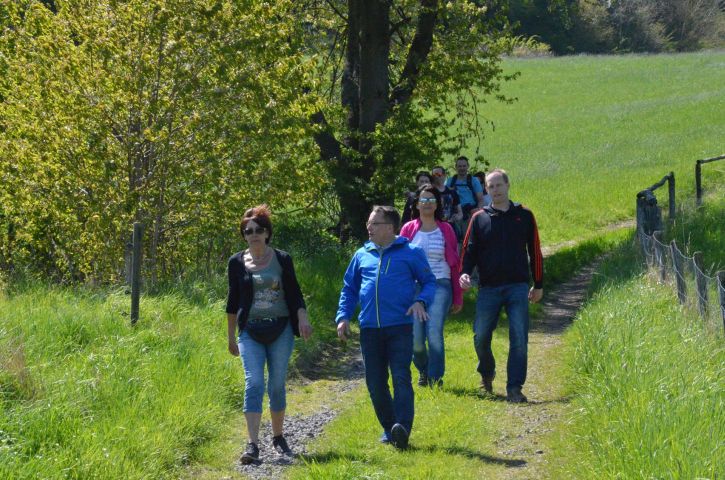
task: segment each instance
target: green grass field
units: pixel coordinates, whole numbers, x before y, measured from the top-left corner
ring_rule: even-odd
[[[671,170],[675,172],[679,201],[694,202],[694,162],[698,159],[725,154],[725,81],[725,51],[670,55],[578,56],[555,58],[510,59],[504,62],[506,72],[520,71],[520,78],[504,85],[504,93],[519,100],[510,105],[492,101],[483,109],[482,118],[495,122],[495,131],[488,131],[481,151],[492,167],[502,167],[511,173],[511,197],[532,208],[537,217],[543,243],[553,244],[590,235],[608,224],[633,218],[636,193],[658,181]],[[666,190],[660,196],[660,205],[667,205]]]
[[[0,296],[0,478],[210,478],[237,477],[233,467],[245,440],[242,416],[243,372],[238,360],[227,354],[223,296],[225,278],[186,285],[142,299],[142,318],[135,330],[128,325],[128,297],[122,293],[13,285]],[[560,281],[597,255],[622,243],[622,233],[600,231],[609,223],[633,218],[635,193],[673,170],[677,174],[680,200],[692,201],[694,159],[723,153],[722,134],[725,129],[725,52],[681,55],[506,60],[506,69],[522,71],[522,78],[505,89],[520,100],[512,105],[490,104],[485,116],[495,120],[497,129],[486,138],[485,153],[493,165],[508,169],[512,176],[512,197],[529,205],[536,213],[545,246],[578,239],[583,243],[555,254],[546,264],[548,278]],[[445,390],[419,392],[414,449],[402,455],[376,443],[379,432],[365,390],[350,393],[342,416],[330,425],[307,464],[289,471],[292,478],[457,478],[506,477],[517,456],[497,453],[494,443],[517,429],[517,409],[477,397],[470,328],[473,309],[470,296],[465,311],[447,324],[448,370]],[[649,314],[663,315],[649,339],[669,338],[662,344],[676,353],[664,355],[652,345],[650,362],[691,358],[712,369],[702,375],[719,383],[720,396],[708,394],[706,405],[722,410],[722,349],[709,359],[695,349],[709,344],[692,331],[672,330],[677,338],[664,337],[667,322],[686,322],[655,288],[630,285],[631,270],[621,269],[614,297],[628,300],[625,320]],[[298,366],[311,363],[334,336],[332,320],[346,257],[295,256],[317,339],[297,349]],[[597,438],[587,437],[587,424],[617,419],[585,416],[603,401],[594,379],[579,386],[583,411],[567,441],[582,447],[582,470],[607,477],[623,465],[596,456]],[[705,379],[684,375],[674,384],[647,380],[661,398],[700,400],[694,393],[682,390],[688,383],[705,389]],[[698,413],[693,402],[680,410],[693,418],[684,424],[675,420],[649,439],[669,438],[679,427],[701,432],[708,422],[723,420]],[[609,321],[620,306],[612,303],[587,313],[592,334],[581,331],[570,340],[598,342],[618,340],[594,335],[603,318]],[[311,411],[319,400],[309,389],[295,387],[290,396],[290,413]],[[723,235],[709,233],[723,216],[713,209],[707,228],[698,223],[704,240],[722,241]],[[505,324],[495,332],[494,349],[500,359],[508,345]],[[608,447],[639,448],[631,429],[620,432],[623,440]],[[688,445],[664,439],[668,456]],[[641,415],[662,415],[668,412],[644,408],[651,404],[642,399]],[[659,302],[654,306],[639,306],[642,291]],[[659,477],[666,462],[645,470]],[[706,463],[721,447],[695,458]],[[653,363],[636,371],[658,373]],[[633,403],[610,403],[618,408],[638,406]],[[682,466],[683,478],[697,469]],[[564,464],[559,471],[567,474],[574,464]],[[685,344],[675,348],[673,338]],[[630,427],[650,426],[629,422]]]

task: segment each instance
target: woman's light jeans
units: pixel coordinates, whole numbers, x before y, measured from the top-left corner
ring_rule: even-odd
[[[445,319],[452,304],[452,289],[450,279],[438,279],[433,303],[426,308],[430,319],[426,321],[414,320],[413,363],[421,374],[426,374],[430,383],[433,384],[443,377],[445,370],[444,335],[443,331]]]
[[[244,412],[261,413],[265,386],[264,366],[266,362],[268,373],[267,391],[269,398],[270,411],[284,411],[286,407],[286,392],[285,388],[288,364],[290,359],[294,343],[294,336],[289,322],[284,331],[273,343],[266,345],[258,342],[251,338],[244,329],[237,340],[245,374]]]

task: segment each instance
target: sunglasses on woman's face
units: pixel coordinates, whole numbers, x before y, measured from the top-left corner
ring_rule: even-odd
[[[421,198],[419,199],[419,203],[423,204],[432,203],[436,203],[437,201],[435,197],[431,197],[429,198]]]
[[[254,234],[261,235],[267,230],[263,227],[258,227],[254,228],[248,227],[243,230],[244,235],[247,236]]]

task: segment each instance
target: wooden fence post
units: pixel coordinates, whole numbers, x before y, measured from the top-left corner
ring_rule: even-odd
[[[134,326],[138,320],[139,316],[140,285],[141,283],[141,261],[143,225],[136,221],[133,226],[133,254],[132,271],[131,294],[131,322]]]
[[[701,177],[702,173],[702,165],[701,160],[697,160],[695,167],[696,191],[696,206],[698,207],[702,205],[702,181]]]
[[[700,315],[703,319],[703,320],[707,318],[708,308],[708,295],[707,280],[702,271],[703,260],[702,260],[702,252],[695,252],[693,256],[695,267],[694,272],[698,301],[698,308]]]
[[[682,261],[682,257],[676,244],[676,241],[673,239],[670,244],[670,248],[671,252],[677,290],[677,294],[680,304],[685,304],[687,296],[686,289],[686,284],[684,276],[684,266]]]
[[[723,323],[724,334],[725,332],[725,271],[720,271],[717,276],[718,282],[719,300]]]
[[[669,210],[669,219],[670,221],[674,220],[676,215],[675,186],[675,177],[674,172],[671,171],[669,175],[668,182],[668,188],[669,198],[668,202]]]

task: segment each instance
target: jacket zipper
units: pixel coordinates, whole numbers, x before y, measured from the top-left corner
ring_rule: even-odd
[[[376,277],[376,283],[375,287],[376,299],[375,297],[376,305],[376,314],[377,318],[378,328],[381,328],[380,317],[379,313],[378,290],[379,278],[380,276],[383,257],[383,253],[381,250],[378,265],[378,271]]]

